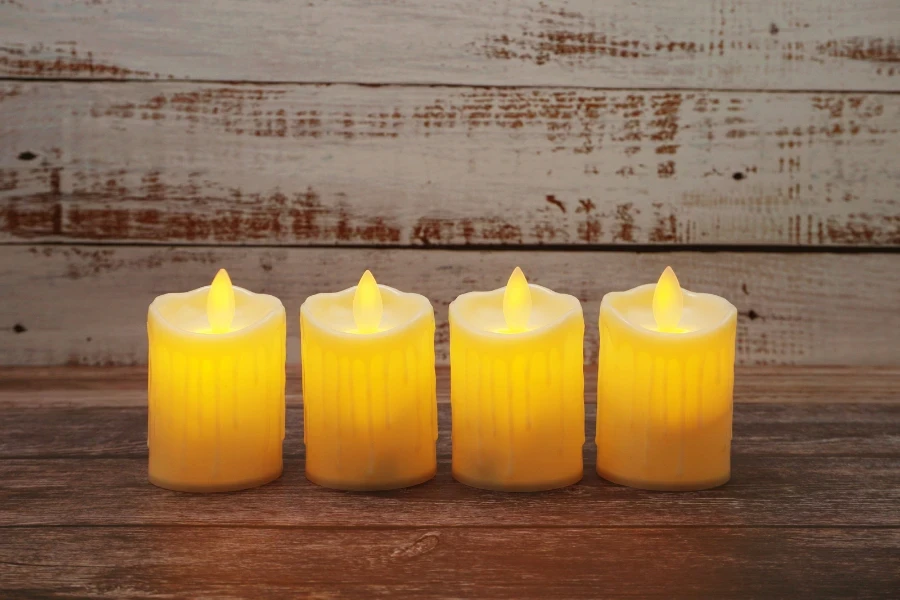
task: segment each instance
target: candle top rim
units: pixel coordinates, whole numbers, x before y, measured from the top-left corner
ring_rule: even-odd
[[[737,318],[737,308],[728,300],[715,294],[691,291],[681,287],[686,307],[688,303],[707,302],[718,304],[722,310],[722,318],[706,326],[689,331],[683,332],[660,331],[647,328],[640,324],[636,323],[620,310],[616,304],[618,300],[647,294],[649,301],[646,308],[651,309],[653,294],[656,288],[657,283],[648,283],[627,290],[609,292],[602,297],[600,312],[608,311],[637,334],[656,339],[675,340],[688,340],[704,336],[713,331],[718,330],[728,325],[729,321]]]
[[[321,331],[326,331],[335,336],[356,340],[374,340],[396,335],[412,327],[423,319],[434,314],[433,307],[429,299],[421,294],[405,292],[384,284],[376,283],[384,300],[386,295],[389,297],[409,299],[417,303],[417,310],[410,318],[404,318],[403,322],[391,327],[382,330],[369,333],[361,333],[350,331],[336,327],[326,319],[314,314],[312,307],[317,303],[335,299],[345,300],[348,295],[351,304],[358,286],[354,285],[342,290],[334,292],[322,292],[311,295],[301,304],[300,315]]]
[[[566,309],[549,321],[531,329],[515,332],[502,332],[483,328],[473,323],[464,315],[460,314],[461,308],[467,301],[494,295],[499,296],[501,309],[506,286],[487,291],[474,291],[461,294],[449,304],[449,315],[453,316],[453,321],[462,326],[467,330],[497,340],[509,341],[526,339],[530,337],[538,337],[569,319],[575,314],[583,317],[583,310],[580,301],[572,295],[558,292],[541,285],[530,282],[527,284],[533,295],[536,291],[538,299],[542,295],[556,299],[569,304]]]
[[[228,339],[241,336],[267,323],[280,314],[285,314],[284,306],[280,299],[270,294],[257,293],[238,286],[233,286],[235,297],[241,295],[271,304],[271,308],[259,318],[244,326],[227,332],[217,333],[201,332],[183,327],[165,316],[160,308],[167,303],[199,294],[208,294],[212,285],[207,285],[184,292],[171,292],[157,296],[149,306],[149,311],[158,323],[163,325],[181,335],[191,336],[197,339],[205,340]]]

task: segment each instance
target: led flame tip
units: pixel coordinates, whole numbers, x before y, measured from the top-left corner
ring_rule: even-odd
[[[226,270],[222,268],[217,273],[210,287],[207,299],[207,317],[211,328],[214,333],[224,333],[230,331],[235,313],[235,300],[232,282]]]
[[[353,305],[353,315],[357,331],[361,333],[372,333],[378,330],[383,315],[383,303],[380,290],[374,277],[370,271],[366,270],[359,281],[354,294]]]
[[[521,269],[516,267],[509,279],[503,296],[503,312],[508,331],[518,332],[527,330],[532,308],[532,301],[531,292],[527,281]]]
[[[652,300],[652,311],[659,331],[676,331],[683,313],[683,293],[678,280],[672,268],[668,266],[659,278]]]

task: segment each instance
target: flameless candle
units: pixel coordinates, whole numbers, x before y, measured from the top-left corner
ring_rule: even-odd
[[[435,322],[432,306],[426,298],[378,284],[367,270],[358,285],[338,293],[325,293],[312,296],[303,303],[300,313],[306,476],[312,482],[327,487],[349,490],[382,490],[411,486],[431,479],[436,471],[437,414],[434,345]]]
[[[156,298],[149,308],[148,321],[149,353],[149,417],[148,421],[149,481],[158,486],[174,490],[202,492],[237,490],[261,485],[279,477],[282,471],[282,444],[284,437],[285,359],[286,325],[284,306],[277,298],[233,287],[226,271],[221,269],[211,285],[185,293],[166,294]]]
[[[584,324],[580,302],[572,296],[557,293],[540,286],[528,284],[521,270],[516,267],[506,287],[492,291],[463,294],[451,303],[449,310],[451,355],[452,455],[452,475],[463,483],[480,488],[511,491],[538,491],[566,486],[581,480],[583,471],[584,416],[583,345]]]
[[[606,294],[602,300],[599,325],[601,335],[597,419],[597,472],[606,479],[633,487],[658,490],[699,490],[721,485],[730,479],[730,457],[735,343],[737,310],[721,297],[682,290],[672,269],[667,267],[656,285],[649,284],[624,292]]]

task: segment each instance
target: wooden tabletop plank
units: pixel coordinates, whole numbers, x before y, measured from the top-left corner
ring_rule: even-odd
[[[409,489],[374,493],[342,493],[310,484],[303,475],[302,406],[296,392],[288,409],[285,472],[279,480],[260,488],[233,493],[201,495],[166,491],[147,483],[145,373],[142,369],[0,368],[0,597],[282,597],[296,595],[433,598],[471,596],[490,598],[571,598],[624,595],[678,597],[891,597],[900,579],[900,408],[896,368],[841,369],[768,367],[739,369],[736,393],[732,481],[719,488],[702,492],[668,493],[642,491],[608,483],[595,475],[592,436],[595,404],[587,404],[586,473],[580,484],[536,495],[480,491],[455,482],[450,474],[447,368],[438,368],[441,435],[437,478]]]
[[[188,527],[6,528],[0,538],[0,592],[6,597],[88,597],[92,598],[193,597],[365,597],[592,598],[618,596],[681,598],[787,597],[795,598],[884,597],[895,595],[900,558],[900,529],[778,529],[736,528],[686,528],[538,529],[504,528],[317,529]]]
[[[681,0],[522,0],[512,3],[501,0],[371,2],[356,0],[270,0],[249,5],[239,0],[216,0],[198,4],[174,0],[95,2],[59,2],[52,0],[11,1],[0,3],[0,76],[33,78],[148,79],[181,78],[223,80],[515,85],[579,85],[605,87],[677,87],[767,89],[841,89],[898,90],[900,10],[891,0],[781,0],[777,4],[749,1]]]
[[[281,479],[257,489],[227,494],[193,495],[162,490],[147,483],[146,458],[0,459],[0,526],[152,525],[304,526],[308,527],[481,526],[561,527],[678,526],[764,526],[768,527],[825,526],[900,527],[900,460],[897,456],[875,457],[758,456],[734,454],[732,480],[716,490],[686,493],[662,493],[637,490],[608,483],[593,472],[593,460],[587,459],[584,480],[574,486],[546,493],[518,494],[478,490],[453,481],[448,459],[440,459],[436,479],[413,488],[379,493],[350,493],[324,489],[305,480],[303,459],[287,459]]]
[[[191,83],[61,83],[0,82],[0,241],[22,243],[38,241],[263,246],[376,244],[384,246],[559,245],[582,247],[601,244],[786,245],[809,247],[900,247],[900,211],[895,199],[900,180],[895,158],[900,142],[900,96],[894,94],[778,93],[618,90],[257,85],[218,85]]]
[[[191,290],[209,283],[218,268],[226,266],[235,285],[280,297],[287,310],[287,362],[299,363],[299,307],[310,294],[353,287],[366,269],[371,269],[380,283],[428,297],[434,307],[436,319],[435,349],[438,362],[448,363],[449,337],[447,306],[462,292],[501,288],[518,264],[531,282],[571,295],[581,300],[585,321],[585,362],[597,364],[599,304],[606,293],[656,281],[667,264],[674,268],[684,289],[717,294],[731,301],[738,310],[736,353],[738,364],[893,365],[898,359],[895,331],[900,331],[900,312],[895,299],[900,298],[900,278],[885,275],[896,271],[898,257],[893,253],[832,254],[820,253],[659,252],[480,251],[344,248],[135,247],[64,246],[0,246],[0,274],[5,284],[0,309],[0,364],[146,365],[147,342],[146,317],[148,305],[161,293]]]

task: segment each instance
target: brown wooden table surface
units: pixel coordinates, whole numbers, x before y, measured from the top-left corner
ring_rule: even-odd
[[[720,489],[687,493],[644,492],[608,483],[594,474],[594,376],[588,372],[585,475],[581,483],[562,490],[531,494],[508,494],[476,490],[455,482],[450,475],[450,418],[447,370],[439,371],[439,470],[435,480],[410,489],[376,493],[344,493],[316,487],[305,480],[299,380],[290,379],[283,478],[262,488],[235,493],[194,495],[165,491],[147,483],[145,372],[132,368],[0,369],[0,597],[377,597],[381,596],[489,598],[647,596],[680,597],[898,597],[900,584],[900,368],[740,368],[736,380],[732,480]]]

